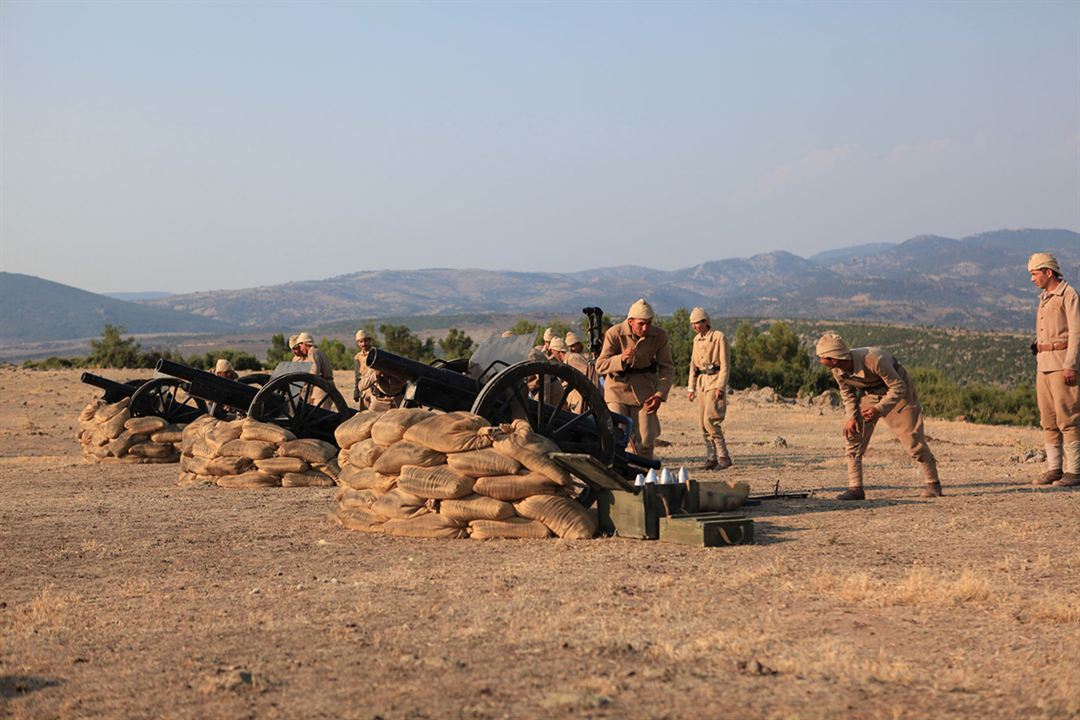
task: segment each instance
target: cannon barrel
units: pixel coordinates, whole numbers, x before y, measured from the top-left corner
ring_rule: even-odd
[[[105,391],[103,398],[107,403],[114,403],[132,396],[138,388],[138,386],[117,382],[104,377],[87,372],[83,372],[80,378],[82,382],[99,388]]]
[[[256,387],[218,376],[214,374],[165,359],[160,359],[155,367],[159,372],[188,381],[187,393],[193,396],[226,407],[247,411],[258,391]]]
[[[468,375],[442,368],[434,367],[379,349],[372,349],[367,356],[367,365],[378,372],[411,381],[414,385],[407,393],[407,398],[424,406],[437,408],[445,411],[470,410],[480,388],[476,380]]]

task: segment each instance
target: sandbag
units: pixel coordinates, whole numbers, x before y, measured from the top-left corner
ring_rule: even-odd
[[[479,478],[480,477],[517,474],[524,467],[514,459],[500,454],[490,448],[458,453],[447,456],[447,462],[454,471],[467,476]]]
[[[364,468],[373,467],[378,458],[382,455],[386,448],[378,444],[373,439],[369,438],[352,445],[348,451],[347,460],[348,464],[358,468]]]
[[[370,436],[380,445],[389,446],[399,442],[408,428],[434,415],[432,411],[420,408],[395,408],[382,414],[371,427]]]
[[[117,457],[123,456],[132,445],[145,439],[143,436],[136,436],[125,430],[107,444],[108,452]]]
[[[280,480],[277,476],[267,474],[255,470],[235,475],[228,475],[216,477],[216,484],[221,487],[236,489],[249,489],[280,486]]]
[[[338,454],[338,448],[331,444],[317,439],[306,438],[288,441],[280,444],[277,451],[277,456],[284,456],[297,457],[306,461],[310,464],[325,463]]]
[[[335,485],[334,480],[321,472],[309,470],[303,473],[286,473],[282,476],[281,481],[282,487],[332,487]]]
[[[217,456],[242,457],[252,460],[260,460],[272,457],[279,447],[273,443],[256,440],[246,440],[238,438],[224,443],[217,451]]]
[[[335,494],[335,499],[341,508],[360,507],[369,508],[379,499],[380,494],[372,490],[355,490],[343,488]]]
[[[515,517],[504,520],[473,520],[469,526],[470,537],[474,539],[541,539],[551,537],[551,530],[541,522],[521,517]]]
[[[107,421],[101,425],[101,429],[104,434],[111,438],[116,438],[123,433],[125,424],[131,417],[130,411],[125,408],[114,415]]]
[[[372,511],[387,519],[407,519],[431,512],[431,510],[427,505],[427,499],[410,494],[399,487],[377,498],[371,506]]]
[[[271,423],[266,423],[247,418],[242,421],[240,438],[244,440],[254,440],[278,444],[297,439],[294,433],[286,429]]]
[[[348,466],[342,470],[338,480],[339,484],[355,490],[371,489],[383,493],[389,491],[397,485],[397,475],[382,475],[371,469],[359,469]]]
[[[133,417],[127,420],[124,424],[125,429],[135,435],[150,435],[165,428],[168,424],[163,418],[154,416],[147,416],[145,417]]]
[[[210,474],[207,470],[207,466],[210,461],[209,459],[197,456],[181,455],[180,462],[180,466],[183,471],[205,476]]]
[[[353,507],[349,508],[341,508],[332,516],[335,520],[347,529],[365,532],[380,532],[385,519],[368,509],[360,507]]]
[[[105,404],[104,400],[99,398],[86,405],[79,414],[79,419],[80,423],[94,421],[95,412]]]
[[[254,465],[261,471],[271,474],[298,473],[302,473],[310,470],[310,465],[305,461],[298,458],[290,457],[267,457],[265,458],[255,459]]]
[[[383,415],[383,411],[369,411],[361,411],[339,425],[335,431],[335,438],[339,447],[347,450],[357,443],[370,438],[372,426]]]
[[[598,529],[596,520],[581,504],[572,499],[560,496],[548,495],[536,495],[514,503],[515,511],[523,517],[540,521],[555,533],[558,537],[568,539],[588,539],[594,537]]]
[[[733,510],[741,507],[748,497],[750,490],[749,482],[744,481],[699,481],[699,499],[701,511],[723,512]]]
[[[223,445],[231,441],[239,439],[242,430],[243,420],[236,420],[219,422],[211,429],[204,434],[205,440],[207,444],[216,455]]]
[[[440,502],[438,508],[439,513],[462,523],[467,523],[477,520],[504,520],[514,516],[514,509],[511,504],[485,496],[476,494],[472,494],[459,499],[447,499]]]
[[[481,428],[491,425],[484,417],[465,411],[456,411],[427,418],[411,426],[404,432],[403,439],[446,454],[459,453],[485,448],[491,446],[491,438],[477,434]]]
[[[427,513],[411,519],[397,519],[387,520],[382,526],[382,530],[385,534],[400,536],[433,538],[437,537],[446,538],[463,538],[468,536],[467,527],[437,513]]]
[[[378,458],[373,465],[373,469],[380,473],[387,475],[397,475],[402,467],[406,465],[412,465],[424,467],[430,467],[445,464],[447,457],[443,454],[417,444],[401,441],[387,448]]]
[[[534,495],[555,495],[562,488],[545,475],[531,472],[526,474],[495,476],[478,478],[473,487],[473,492],[503,501],[518,501]]]
[[[189,452],[193,455],[207,458],[208,459],[217,456],[217,452],[209,446],[205,438],[200,436],[196,438],[192,444]]]
[[[171,458],[175,460],[178,454],[172,443],[161,443],[150,441],[146,441],[134,445],[127,450],[131,454],[138,455],[149,458],[160,459]]]
[[[341,468],[336,457],[325,463],[319,464],[315,464],[312,468],[328,476],[336,482],[340,475]]]
[[[177,484],[182,487],[188,487],[201,485],[196,474],[188,472],[182,472],[179,477]]]
[[[176,444],[182,442],[182,427],[169,423],[166,427],[150,435],[151,442],[166,443]]]
[[[410,493],[424,498],[441,499],[461,498],[471,494],[475,479],[464,476],[454,472],[446,465],[431,467],[424,467],[412,465],[406,465],[401,468],[400,476],[398,480],[398,487]]]
[[[551,452],[559,452],[558,446],[552,441],[532,431],[528,421],[516,420],[511,424],[502,426],[504,432],[494,434],[493,449],[500,454],[514,459],[530,470],[542,473],[558,484],[569,487],[573,482],[570,474],[547,456]]]
[[[220,456],[209,460],[206,464],[206,474],[217,476],[239,475],[251,469],[252,465],[252,459],[244,456]]]
[[[119,413],[127,409],[130,403],[130,397],[124,398],[115,403],[107,404],[102,404],[94,413],[94,420],[100,424],[104,424]]]

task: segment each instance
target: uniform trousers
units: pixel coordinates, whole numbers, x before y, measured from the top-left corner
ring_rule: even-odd
[[[919,463],[930,464],[936,463],[925,439],[923,411],[917,399],[912,392],[909,397],[899,401],[888,414],[881,417],[898,439],[909,455]],[[846,439],[846,457],[862,459],[873,434],[877,421],[865,422],[860,412],[857,416],[857,432],[851,437]],[[881,401],[881,396],[863,394],[860,408],[876,407]]]
[[[634,421],[633,442],[636,454],[649,458],[653,457],[655,445],[660,433],[661,428],[658,413],[647,413],[642,405],[630,405],[612,402],[607,403],[609,411],[630,417]]]
[[[698,415],[699,423],[702,430],[704,440],[715,444],[724,442],[724,435],[722,429],[722,423],[725,419],[727,406],[726,396],[722,399],[716,399],[716,390],[705,390],[697,392]]]
[[[1036,387],[1037,400],[1040,413],[1040,423],[1044,432],[1045,444],[1057,446],[1080,442],[1080,384],[1070,386],[1065,383],[1063,371],[1037,372]]]

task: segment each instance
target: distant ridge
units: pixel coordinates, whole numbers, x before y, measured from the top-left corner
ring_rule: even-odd
[[[6,344],[94,337],[100,336],[105,323],[124,326],[129,333],[195,333],[222,332],[232,328],[229,323],[163,308],[132,303],[89,292],[51,281],[23,274],[0,272],[0,305],[5,310],[0,317],[0,340]]]
[[[1019,330],[1029,327],[1035,294],[1025,270],[1026,258],[1037,249],[1056,252],[1068,279],[1080,274],[1080,234],[1069,230],[1018,229],[993,231],[958,239],[923,234],[899,244],[876,243],[817,254],[811,260],[784,251],[713,261],[675,271],[660,271],[638,266],[594,269],[563,274],[461,269],[422,269],[410,271],[361,271],[318,281],[297,282],[269,287],[175,295],[144,304],[226,320],[248,329],[295,328],[363,318],[485,312],[496,313],[578,312],[585,305],[598,305],[617,315],[637,297],[647,296],[661,314],[699,305],[718,315],[848,319],[858,321]]]
[[[144,292],[123,292],[101,293],[107,297],[125,301],[132,302],[143,300],[151,300],[163,298],[172,295],[172,293],[155,291],[148,291]]]

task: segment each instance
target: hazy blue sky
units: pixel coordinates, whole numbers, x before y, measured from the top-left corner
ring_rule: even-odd
[[[452,267],[560,271],[619,264],[675,269],[706,261],[781,249],[807,256],[819,250],[930,233],[958,236],[1005,227],[1062,227],[1080,231],[1080,2],[966,3],[321,3],[3,2],[0,18],[0,267],[98,291],[234,289],[383,268]]]

